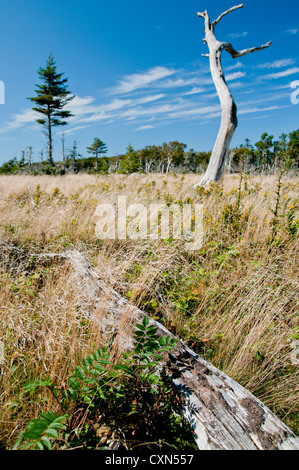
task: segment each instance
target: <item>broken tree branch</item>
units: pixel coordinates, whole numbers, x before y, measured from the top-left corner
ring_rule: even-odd
[[[244,7],[244,4],[240,4],[240,5],[235,6],[222,13],[212,24],[214,28],[217,24],[218,24],[223,17],[238,9],[240,9]]]
[[[203,12],[199,12],[196,14],[200,17],[205,18],[207,14],[207,11]]]
[[[235,50],[231,44],[229,43],[222,43],[222,48],[228,52],[229,52],[231,56],[235,59],[235,58],[239,58],[251,53],[264,50],[272,45],[273,41],[269,41],[267,44],[257,47],[250,48],[239,51]]]

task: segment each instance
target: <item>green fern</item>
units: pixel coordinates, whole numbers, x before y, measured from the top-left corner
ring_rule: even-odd
[[[73,401],[82,401],[88,404],[91,404],[93,395],[97,392],[105,398],[101,390],[101,381],[107,374],[106,366],[110,363],[110,357],[108,353],[108,347],[102,349],[100,348],[95,351],[82,360],[82,366],[77,366],[72,374],[69,378],[69,383],[68,394]]]
[[[178,340],[174,338],[168,337],[165,338],[157,334],[158,328],[155,326],[150,324],[149,318],[145,316],[143,319],[141,324],[136,324],[136,330],[134,334],[133,350],[129,353],[123,353],[123,356],[121,364],[115,365],[113,370],[121,370],[126,373],[127,376],[154,384],[162,384],[161,380],[155,369],[159,364],[159,362],[162,358],[163,353],[172,350]]]
[[[149,362],[154,363],[161,360],[162,357],[161,354],[170,350],[172,350],[175,344],[178,340],[174,338],[168,337],[164,338],[161,336],[157,335],[158,328],[153,325],[150,326],[149,317],[144,317],[142,323],[136,325],[137,329],[134,334],[134,342],[133,353],[135,357],[140,359],[140,361],[145,363]]]
[[[166,338],[159,336],[157,327],[151,323],[148,317],[144,317],[141,323],[136,325],[133,341],[133,349],[129,352],[122,352],[120,364],[111,364],[109,352],[109,347],[100,348],[85,357],[68,378],[68,388],[57,385],[48,378],[40,379],[26,383],[23,388],[23,393],[32,397],[42,388],[46,387],[53,394],[63,411],[70,413],[59,416],[52,412],[41,413],[39,418],[30,421],[26,428],[20,435],[13,449],[26,449],[49,450],[63,446],[70,448],[82,445],[85,448],[98,448],[99,439],[96,434],[96,427],[92,424],[93,420],[98,421],[99,411],[103,421],[113,428],[122,428],[129,433],[132,425],[136,425],[139,433],[144,429],[144,423],[149,420],[156,424],[160,418],[160,407],[165,408],[164,412],[172,414],[172,406],[170,402],[171,392],[164,384],[164,380],[157,371],[157,367],[164,353],[172,349],[178,340],[170,337]],[[130,415],[134,415],[134,424],[130,420]],[[76,422],[81,422],[77,428]]]
[[[52,412],[45,413],[40,413],[40,418],[30,421],[26,428],[19,437],[13,449],[14,450],[52,450],[52,444],[61,437],[61,435],[66,428],[65,422],[68,418],[67,414],[59,416]]]

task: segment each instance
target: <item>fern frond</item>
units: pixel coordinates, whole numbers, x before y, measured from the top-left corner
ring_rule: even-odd
[[[61,432],[66,429],[65,423],[69,416],[66,414],[59,416],[52,412],[48,412],[46,413],[40,413],[40,417],[29,422],[26,428],[21,434],[15,444],[13,450],[24,450],[28,449],[37,450],[52,450],[52,443],[61,436]]]

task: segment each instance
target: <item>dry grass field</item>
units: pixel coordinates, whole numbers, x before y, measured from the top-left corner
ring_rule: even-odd
[[[28,421],[43,411],[57,408],[54,398],[45,393],[32,397],[24,392],[24,383],[47,376],[64,385],[68,375],[83,357],[102,342],[96,325],[82,317],[76,297],[76,290],[69,280],[67,268],[57,265],[30,265],[30,255],[62,252],[70,247],[79,250],[91,263],[97,273],[110,285],[187,342],[189,346],[257,396],[299,435],[299,365],[292,361],[295,340],[299,340],[298,281],[299,178],[283,177],[280,183],[277,176],[254,177],[226,174],[220,183],[205,189],[194,189],[198,175],[88,175],[56,176],[0,176],[0,238],[8,246],[18,247],[20,255],[14,268],[0,261],[0,341],[4,344],[5,362],[1,365],[0,386],[0,448],[12,448],[18,435]],[[117,196],[127,196],[128,203],[155,203],[204,204],[204,243],[199,251],[186,252],[182,240],[98,240],[95,231],[95,209],[99,203],[117,203]]]

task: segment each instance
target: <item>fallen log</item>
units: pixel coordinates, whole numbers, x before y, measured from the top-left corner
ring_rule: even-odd
[[[299,450],[299,440],[291,430],[283,423],[260,401],[247,390],[191,350],[183,341],[179,341],[172,352],[166,356],[163,368],[175,386],[184,403],[183,414],[192,427],[196,443],[199,450]],[[100,307],[103,311],[101,328],[109,328],[117,331],[123,347],[129,348],[132,342],[131,336],[132,330],[126,325],[140,322],[146,314],[136,307],[101,280],[100,276],[96,274],[88,261],[78,251],[69,251],[64,254],[73,267],[76,282],[85,300],[85,308],[89,312]],[[151,324],[156,326],[160,335],[174,337],[163,325],[149,318]]]
[[[166,355],[162,367],[174,385],[183,403],[182,413],[193,429],[195,441],[199,450],[299,450],[299,440],[293,432],[280,420],[259,400],[244,388],[190,349],[181,339],[172,351]],[[103,332],[114,332],[122,350],[129,349],[132,345],[132,334],[135,324],[141,321],[146,314],[127,300],[106,284],[94,270],[88,260],[77,251],[66,251],[65,253],[34,255],[42,261],[58,260],[68,262],[71,266],[71,284],[76,286],[82,314],[97,321],[99,329]],[[174,337],[165,327],[153,319],[149,318],[150,323],[156,326],[160,335]]]

